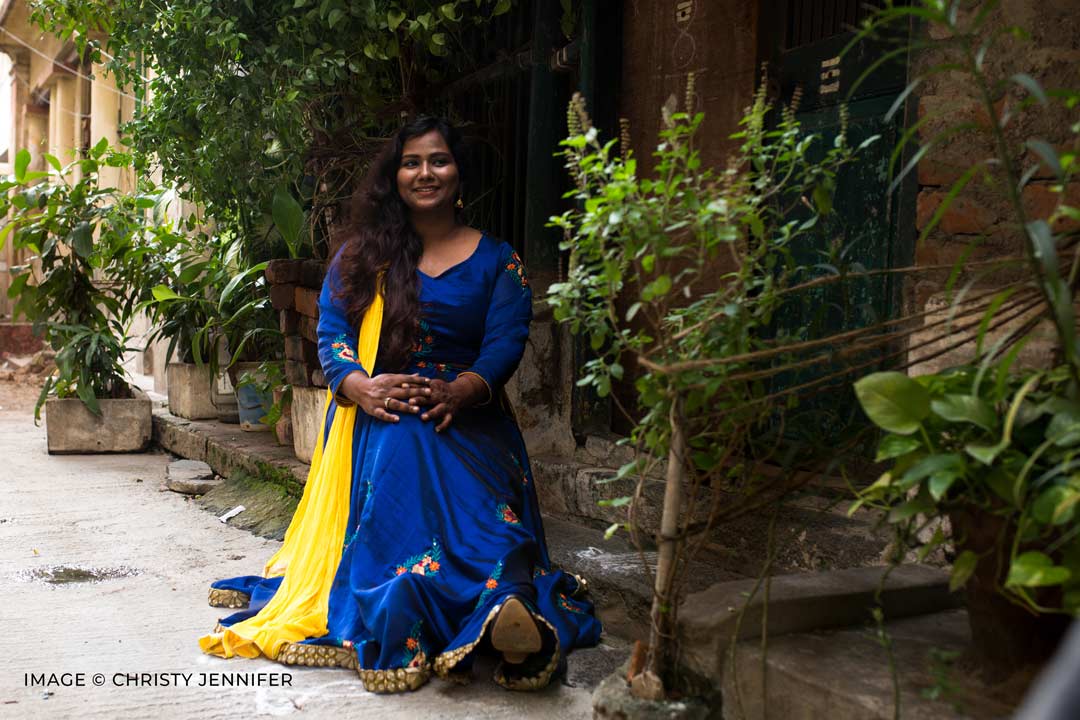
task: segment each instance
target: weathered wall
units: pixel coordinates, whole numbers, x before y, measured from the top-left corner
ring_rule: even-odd
[[[625,0],[624,19],[622,92],[619,101],[620,116],[630,120],[632,144],[645,170],[651,165],[649,155],[655,147],[660,126],[660,107],[674,94],[682,108],[687,72],[696,74],[695,110],[706,113],[700,139],[703,163],[722,167],[732,147],[727,135],[734,132],[745,108],[750,102],[757,76],[757,3],[743,0]]]
[[[1047,89],[1080,87],[1080,45],[1075,29],[1080,23],[1080,6],[1073,0],[1004,0],[992,14],[983,36],[1017,25],[1030,33],[1029,41],[1003,36],[986,55],[985,69],[992,82],[1003,81],[1008,89],[994,104],[1000,117],[1010,116],[1003,129],[1012,161],[1020,174],[1038,166],[1022,193],[1022,204],[1028,220],[1048,218],[1063,196],[1073,206],[1080,204],[1080,183],[1073,183],[1057,193],[1052,171],[1022,146],[1026,139],[1044,139],[1062,153],[1076,140],[1068,128],[1078,117],[1055,102],[1048,106],[1020,107],[1028,92],[1006,79],[1016,73],[1026,73]],[[1023,264],[991,274],[971,261],[1023,255],[1025,240],[1003,182],[1000,166],[988,166],[990,172],[973,180],[945,213],[940,224],[916,250],[916,263],[923,267],[955,264],[973,244],[977,245],[965,263],[965,275],[981,288],[996,288],[1029,272]],[[925,121],[919,136],[924,143],[949,126],[970,121],[976,128],[952,137],[932,149],[918,165],[918,196],[915,223],[920,232],[927,226],[951,187],[972,164],[997,155],[992,120],[969,77],[952,71],[933,75],[921,88],[917,116]],[[936,310],[925,322],[939,320],[950,304],[943,289],[949,271],[925,272],[908,284],[908,307],[910,311]],[[921,73],[949,59],[948,33],[942,28],[930,28],[927,34],[934,45],[914,58],[912,73]],[[1046,365],[1055,345],[1053,330],[1043,326],[1024,350],[1021,365]],[[969,360],[975,348],[970,342],[913,368],[916,373],[932,372]],[[976,323],[981,313],[960,314],[953,327]],[[999,327],[995,335],[1009,332],[1029,317],[1029,313]],[[1080,231],[1080,223],[1057,222],[1055,231]],[[915,347],[937,333],[924,333],[913,338]],[[950,343],[939,341],[928,349],[933,351]]]
[[[951,186],[973,162],[992,157],[996,153],[990,119],[979,99],[978,90],[965,74],[946,72],[932,76],[921,86],[917,116],[927,121],[919,133],[924,143],[947,126],[965,122],[975,123],[977,129],[957,135],[934,148],[918,166],[919,189],[916,224],[920,231],[926,226]],[[1047,89],[1079,86],[1080,44],[1075,30],[1080,22],[1080,6],[1073,0],[1003,0],[992,16],[985,34],[1015,25],[1025,28],[1031,35],[1030,42],[1007,37],[1000,39],[986,56],[986,71],[996,82],[1022,71],[1038,81]],[[971,259],[1022,254],[1023,242],[1015,214],[1002,187],[978,180],[971,183],[944,216],[941,225],[916,250],[916,261],[921,266],[954,263],[974,240],[985,238]],[[1063,150],[1070,139],[1069,116],[1060,106],[1019,108],[1026,92],[1012,83],[996,104],[999,113],[1013,114],[1003,131],[1012,151],[1012,159],[1022,173],[1037,163],[1036,157],[1021,150],[1025,138],[1042,138]],[[1031,220],[1050,216],[1059,196],[1052,191],[1052,172],[1041,166],[1023,192],[1023,205]],[[921,72],[948,59],[948,37],[942,29],[931,29],[928,34],[935,45],[915,58],[912,73]],[[920,308],[943,287],[941,277],[921,280],[914,288],[914,304]],[[1066,191],[1072,204],[1080,203],[1080,184],[1073,184]]]

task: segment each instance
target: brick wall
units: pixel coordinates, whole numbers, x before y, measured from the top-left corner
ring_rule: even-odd
[[[918,118],[925,123],[920,129],[920,138],[924,143],[947,126],[970,122],[975,128],[950,138],[928,152],[919,164],[916,227],[922,232],[954,182],[975,162],[995,156],[995,145],[990,118],[968,76],[954,72],[942,72],[929,77],[919,88]],[[1012,26],[1023,26],[1032,36],[1027,42],[1008,36],[1000,38],[986,55],[985,70],[995,81],[1022,72],[1039,81],[1045,89],[1080,86],[1080,51],[1075,30],[1080,24],[1080,5],[1072,0],[1004,0],[992,13],[984,35]],[[916,250],[917,265],[955,263],[974,240],[981,243],[970,256],[973,260],[1022,254],[1024,241],[996,168],[989,166],[991,181],[975,178],[945,213],[941,223]],[[997,113],[1011,115],[1003,131],[1021,173],[1040,163],[1034,154],[1022,150],[1024,140],[1037,136],[1063,151],[1072,140],[1069,113],[1060,107],[1020,109],[1026,92],[1013,83],[996,102]],[[1023,191],[1023,205],[1030,219],[1048,218],[1062,197],[1053,191],[1053,174],[1041,165]],[[933,45],[913,58],[913,76],[949,59],[949,37],[944,29],[931,28],[926,37]],[[911,298],[917,310],[943,289],[944,274],[920,279],[914,286]],[[1070,205],[1080,203],[1080,184],[1073,184],[1064,190]],[[1058,223],[1057,231],[1080,231],[1078,224]],[[983,285],[1001,282],[1004,276],[987,277]]]
[[[278,259],[270,262],[265,273],[269,284],[272,306],[279,311],[280,328],[285,338],[285,372],[287,382],[295,387],[326,387],[326,381],[319,364],[317,348],[318,299],[325,271],[324,262],[316,260],[288,260]]]

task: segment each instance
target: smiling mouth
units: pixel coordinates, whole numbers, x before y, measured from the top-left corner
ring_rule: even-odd
[[[414,189],[414,193],[426,194],[430,194],[435,192],[440,188],[437,186],[425,186],[423,187],[419,187]]]

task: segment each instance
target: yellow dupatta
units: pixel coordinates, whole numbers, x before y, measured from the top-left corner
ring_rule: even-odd
[[[324,443],[317,442],[302,498],[285,535],[283,545],[266,564],[264,577],[283,576],[281,584],[269,603],[254,616],[223,630],[200,638],[198,643],[204,652],[225,657],[239,656],[253,658],[261,654],[274,660],[285,644],[327,634],[329,594],[340,559],[348,520],[352,479],[352,446],[357,407],[338,405]],[[371,373],[374,369],[382,322],[384,301],[382,292],[378,291],[363,317],[358,342],[358,361]],[[329,388],[323,412],[325,418],[333,396]]]

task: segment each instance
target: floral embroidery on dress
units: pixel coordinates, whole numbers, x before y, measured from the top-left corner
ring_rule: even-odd
[[[422,620],[417,620],[412,627],[409,635],[405,642],[405,650],[402,657],[402,665],[405,667],[424,667],[427,663],[426,651],[422,641]]]
[[[521,523],[519,519],[510,506],[505,503],[497,505],[497,511],[502,521],[507,524],[512,525],[520,525]]]
[[[345,538],[344,545],[346,547],[353,543],[359,535],[360,531],[360,525],[358,524],[352,533]]]
[[[567,597],[565,594],[559,593],[559,605],[564,609],[571,612],[579,614],[586,614],[587,612],[585,608]]]
[[[478,600],[476,607],[478,609],[482,606],[491,595],[494,590],[497,589],[503,570],[503,563],[500,559],[495,566],[485,584],[485,588],[482,592]]]
[[[408,572],[420,575],[433,575],[438,573],[441,567],[442,551],[437,540],[433,540],[431,549],[413,556],[397,566],[395,571],[395,575],[402,575]]]
[[[426,320],[420,318],[417,322],[415,338],[412,350],[414,355],[420,357],[425,357],[431,354],[435,339],[430,327]]]
[[[355,351],[349,341],[349,336],[343,333],[338,336],[332,344],[333,357],[341,361],[356,363],[357,361]]]
[[[534,580],[540,577],[549,575],[549,571],[541,567],[535,567],[533,573],[533,578]]]
[[[445,363],[429,363],[425,360],[421,360],[416,363],[416,368],[432,368],[441,373],[445,373],[449,372],[449,365]]]
[[[517,252],[513,251],[510,257],[507,261],[504,267],[505,272],[509,273],[518,283],[524,289],[530,284],[525,273],[523,264]]]
[[[523,485],[529,485],[529,474],[522,466],[520,461],[515,453],[511,452],[510,457],[512,461],[521,475]]]

